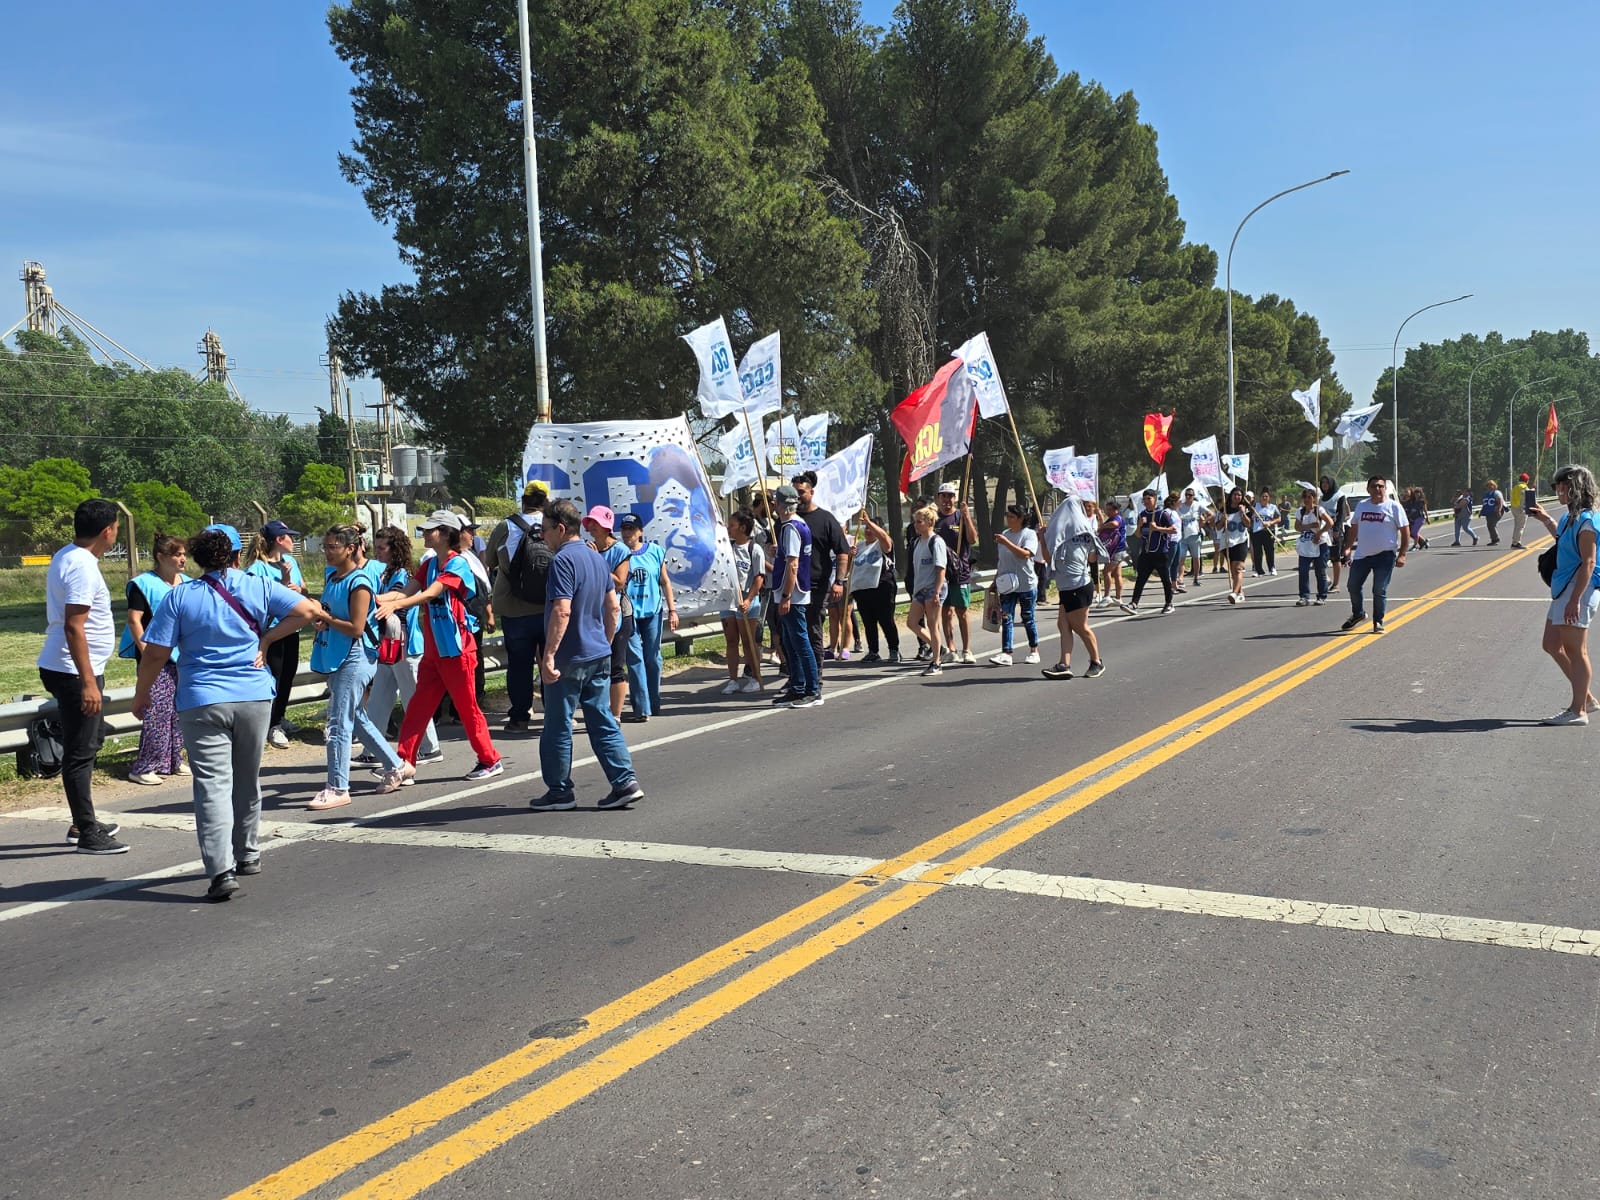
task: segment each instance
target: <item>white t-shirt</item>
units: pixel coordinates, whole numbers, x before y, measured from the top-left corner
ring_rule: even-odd
[[[1201,509],[1197,502],[1193,504],[1180,504],[1177,510],[1180,523],[1180,537],[1186,539],[1199,536],[1200,531],[1199,522]]]
[[[88,607],[85,629],[92,669],[97,677],[102,674],[115,648],[115,629],[111,612],[109,591],[100,569],[98,558],[91,551],[69,543],[53,556],[46,577],[47,634],[36,664],[41,668],[73,675],[79,673],[66,642],[64,623],[66,605],[83,605]]]
[[[1249,539],[1249,519],[1244,509],[1240,508],[1226,514],[1226,543],[1230,547],[1247,543]]]
[[[1019,592],[1033,590],[1035,580],[1031,563],[1039,548],[1039,536],[1033,529],[1023,528],[1015,534],[1007,530],[1005,536],[1028,552],[1025,557],[1021,557],[997,542],[997,591],[1005,593],[1006,589],[999,586],[998,581],[1008,575],[1015,576],[1016,586],[1009,590]]]
[[[950,556],[948,548],[941,537],[935,534],[918,541],[913,549],[913,563],[914,591],[933,588],[936,580],[936,572],[942,568],[948,570]]]
[[[1351,522],[1358,530],[1354,558],[1362,558],[1398,550],[1400,529],[1408,527],[1408,521],[1400,504],[1391,498],[1386,498],[1382,503],[1375,503],[1369,499],[1362,500],[1353,509]]]
[[[1331,545],[1331,539],[1329,533],[1320,531],[1324,510],[1318,505],[1309,510],[1302,508],[1296,511],[1295,526],[1297,533],[1296,549],[1299,557],[1314,558],[1320,557],[1321,547]]]

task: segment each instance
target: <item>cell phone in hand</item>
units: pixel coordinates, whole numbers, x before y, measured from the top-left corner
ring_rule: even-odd
[[[1523,498],[1523,503],[1524,511],[1532,511],[1537,505],[1537,497],[1535,489],[1530,485],[1524,489]]]

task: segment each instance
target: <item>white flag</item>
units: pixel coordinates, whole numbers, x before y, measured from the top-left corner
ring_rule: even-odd
[[[991,418],[1006,414],[1009,410],[1007,399],[986,332],[980,332],[957,349],[952,356],[962,360],[976,396],[979,413],[982,418]]]
[[[1070,462],[1068,468],[1069,493],[1079,498],[1094,501],[1098,499],[1098,453],[1085,456],[1075,456]]]
[[[1368,429],[1383,406],[1379,403],[1365,408],[1353,408],[1345,412],[1337,421],[1334,432],[1341,437],[1344,448],[1348,449],[1367,438]]]
[[[1142,491],[1147,490],[1155,490],[1158,506],[1165,502],[1166,497],[1170,494],[1167,475],[1163,472],[1150,482],[1146,489],[1134,493],[1129,497],[1136,510],[1142,509]]]
[[[1320,396],[1321,380],[1319,376],[1306,390],[1292,390],[1291,396],[1301,406],[1308,421],[1315,427],[1320,427]]]
[[[841,523],[847,525],[865,505],[873,439],[869,433],[823,462],[817,469],[818,479],[814,489],[814,503],[833,514]]]
[[[697,392],[703,415],[709,420],[716,420],[740,411],[744,404],[744,397],[738,376],[735,371],[733,353],[724,320],[720,317],[682,337],[693,350],[700,368],[700,376]]]
[[[1214,507],[1208,492],[1207,487],[1202,485],[1198,478],[1195,478],[1186,490],[1195,492],[1196,502],[1202,509],[1208,509]]]
[[[1182,448],[1184,453],[1189,453],[1191,460],[1191,469],[1194,479],[1202,483],[1221,487],[1226,486],[1226,479],[1223,472],[1217,437],[1213,435]]]
[[[1046,477],[1050,485],[1064,491],[1069,490],[1070,475],[1068,470],[1075,455],[1075,446],[1056,449],[1047,449],[1044,454],[1043,461]]]
[[[780,332],[775,332],[752,344],[739,366],[739,379],[743,398],[742,407],[753,422],[770,413],[779,412],[782,406]]]
[[[832,414],[822,413],[798,419],[792,416],[785,416],[768,427],[765,439],[767,459],[773,471],[787,479],[800,472],[818,470],[827,457],[827,431]]]
[[[760,439],[759,424],[747,425],[741,417],[738,424],[719,438],[718,447],[725,464],[720,495],[727,497],[740,487],[758,482],[764,453],[762,447],[752,445],[752,437]]]
[[[1247,453],[1240,455],[1224,455],[1221,460],[1224,472],[1231,477],[1233,482],[1243,486],[1247,483],[1248,479],[1251,455]]]

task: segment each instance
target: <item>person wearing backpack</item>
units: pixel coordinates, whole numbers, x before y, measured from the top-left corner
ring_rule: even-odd
[[[491,532],[483,560],[492,580],[492,606],[502,632],[506,657],[506,685],[510,708],[504,728],[508,733],[528,730],[532,715],[535,672],[544,647],[545,593],[551,554],[542,537],[543,514],[549,499],[545,486],[535,481],[528,484],[523,493],[520,514],[499,522]]]

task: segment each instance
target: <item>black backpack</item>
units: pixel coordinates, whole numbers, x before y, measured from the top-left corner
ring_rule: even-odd
[[[26,779],[53,779],[62,772],[64,753],[63,731],[59,720],[54,716],[41,715],[31,720],[27,728],[27,746],[16,751],[18,775]]]
[[[517,525],[523,536],[519,539],[516,552],[506,568],[507,582],[512,595],[525,603],[545,605],[548,576],[553,555],[539,533],[531,529],[522,516],[514,515],[509,520]]]

